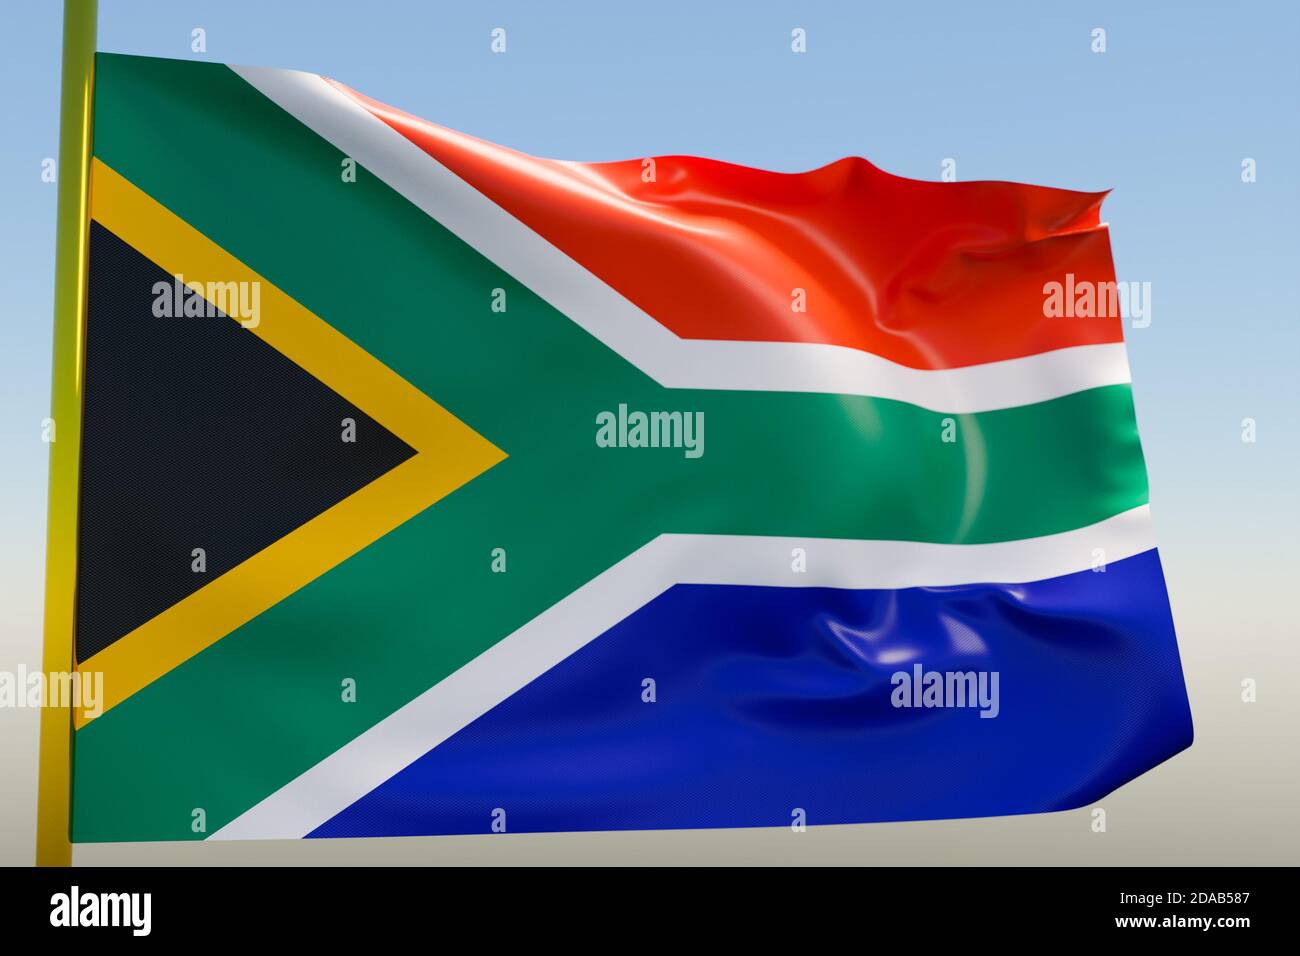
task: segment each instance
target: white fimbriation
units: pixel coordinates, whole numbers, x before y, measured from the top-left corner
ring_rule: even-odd
[[[1154,548],[1149,507],[1144,505],[1087,527],[1058,534],[1003,543],[954,545],[913,542],[714,535],[661,535],[587,583],[213,834],[210,839],[284,839],[304,836],[677,583],[878,589],[982,583],[1024,583],[1091,569],[1098,553],[1111,564]],[[801,547],[809,554],[805,573],[791,572],[792,549]]]
[[[817,392],[887,398],[953,414],[970,414],[1044,401],[1093,387],[1129,383],[1130,373],[1123,343],[1074,346],[1025,357],[954,369],[928,370],[911,368],[856,349],[829,344],[682,339],[556,247],[317,74],[262,68],[234,67],[248,83],[629,362],[666,387],[681,388]]]

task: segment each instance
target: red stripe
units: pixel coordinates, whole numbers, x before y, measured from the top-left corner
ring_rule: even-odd
[[[694,157],[657,157],[654,182],[643,181],[643,160],[587,164],[534,158],[424,121],[333,84],[667,327],[683,338],[832,343],[857,348],[915,368],[949,368],[1020,357],[1069,346],[1122,341],[1120,318],[1048,318],[1043,315],[1046,282],[1114,282],[1107,228],[1098,222],[1103,193],[1087,193],[1002,182],[930,183],[896,177],[854,157],[802,174],[775,173]],[[793,289],[806,290],[806,313],[792,310]]]

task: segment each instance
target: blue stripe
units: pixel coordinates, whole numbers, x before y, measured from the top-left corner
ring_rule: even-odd
[[[1027,813],[1084,806],[1190,745],[1191,720],[1159,558],[1151,551],[1107,567],[1029,584],[876,590],[702,586],[675,586],[321,826],[310,836],[333,837],[490,832],[494,809],[503,808],[509,832],[789,825],[798,807],[810,825]],[[922,671],[998,673],[999,713],[986,719],[976,707],[897,707],[894,674]],[[644,678],[655,680],[656,702],[642,702]]]

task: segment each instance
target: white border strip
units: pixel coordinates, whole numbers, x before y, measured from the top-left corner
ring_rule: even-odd
[[[974,582],[1018,583],[1057,577],[1092,567],[1098,551],[1106,562],[1116,562],[1154,548],[1149,507],[1144,505],[1085,528],[1043,537],[995,544],[953,545],[911,542],[712,535],[662,535],[614,565],[210,836],[218,840],[301,838],[672,586],[683,583],[887,589],[921,586],[949,586]],[[807,572],[791,572],[791,548],[802,547],[807,551]]]
[[[918,370],[856,349],[826,344],[690,340],[679,337],[363,107],[316,74],[254,67],[231,67],[251,85],[632,364],[665,387],[680,388],[818,392],[894,399],[938,411],[966,414],[1040,402],[1090,388],[1131,381],[1123,343],[1076,346],[1022,358],[948,370]]]

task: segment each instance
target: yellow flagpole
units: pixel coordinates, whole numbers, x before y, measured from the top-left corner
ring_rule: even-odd
[[[50,463],[48,507],[44,646],[42,666],[47,678],[74,670],[75,586],[77,566],[77,526],[88,265],[88,217],[97,0],[65,0],[62,57],[55,278]],[[37,865],[71,865],[70,827],[73,711],[69,701],[47,702],[41,711],[36,852]]]

